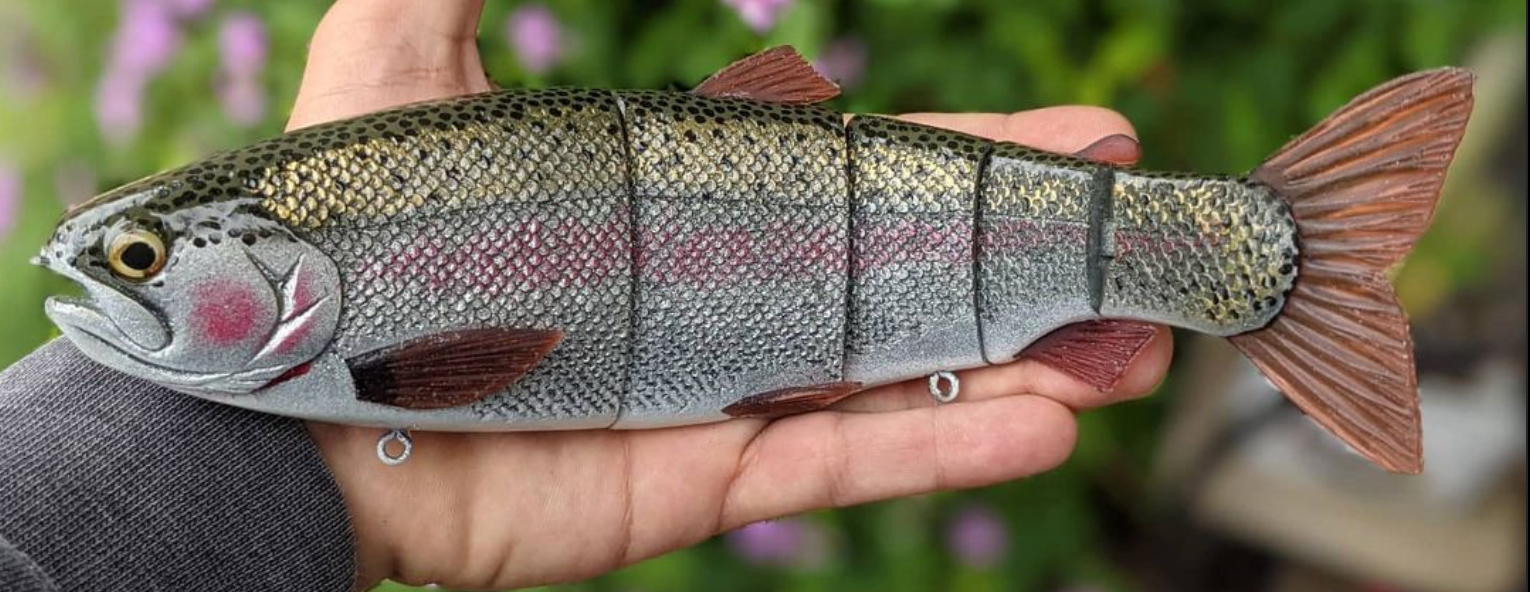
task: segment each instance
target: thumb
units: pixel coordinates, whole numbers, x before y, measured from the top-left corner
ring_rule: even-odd
[[[288,124],[289,130],[421,101],[490,90],[475,42],[484,0],[455,0],[448,2],[418,2],[411,0],[339,0],[330,8],[316,30],[309,48],[309,59]]]

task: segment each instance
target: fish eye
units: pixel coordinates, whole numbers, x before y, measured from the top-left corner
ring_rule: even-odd
[[[156,234],[143,230],[130,230],[115,237],[110,245],[108,261],[112,272],[119,277],[130,280],[142,280],[158,272],[166,263],[166,254],[162,240]]]

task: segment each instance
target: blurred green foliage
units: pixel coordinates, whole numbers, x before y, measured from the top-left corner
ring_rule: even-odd
[[[604,87],[684,88],[731,60],[769,45],[791,43],[813,58],[839,42],[864,50],[864,70],[834,106],[857,112],[1004,111],[1070,102],[1108,106],[1125,113],[1141,134],[1147,168],[1241,172],[1358,92],[1402,72],[1461,62],[1478,41],[1498,32],[1523,30],[1527,8],[1522,0],[1329,0],[1180,2],[1171,0],[869,0],[857,2],[778,1],[783,10],[763,34],[746,24],[732,5],[714,0],[659,2],[568,0],[547,4],[560,32],[559,60],[543,73],[525,68],[506,39],[507,20],[520,3],[490,2],[480,35],[486,69],[501,86],[574,85]],[[19,358],[53,334],[40,308],[45,295],[69,290],[65,283],[27,264],[68,202],[206,154],[279,133],[299,81],[309,37],[325,8],[321,3],[215,1],[175,21],[183,41],[144,87],[141,131],[121,142],[107,141],[94,114],[123,5],[117,1],[5,2],[0,15],[0,164],[10,163],[21,179],[19,203],[9,204],[11,225],[0,242],[0,368]],[[964,494],[949,494],[812,515],[806,522],[816,534],[815,559],[784,566],[754,566],[721,540],[641,564],[569,590],[1051,590],[1080,585],[1102,590],[1132,590],[1130,579],[1112,566],[1101,505],[1134,518],[1162,404],[1162,397],[1084,416],[1080,450],[1065,467],[1044,476]],[[253,13],[265,26],[270,52],[255,76],[270,105],[257,125],[231,123],[216,95],[220,61],[219,26],[233,13]],[[1448,236],[1434,232],[1414,258],[1423,291],[1478,281],[1493,250],[1495,211],[1446,214]],[[967,566],[946,551],[945,528],[957,509],[974,505],[991,508],[1009,534],[1002,561],[986,568]]]

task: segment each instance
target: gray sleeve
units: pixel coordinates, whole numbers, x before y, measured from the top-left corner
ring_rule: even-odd
[[[212,404],[122,375],[90,361],[60,338],[0,373],[0,590],[43,591],[59,590],[349,591],[354,577],[354,539],[341,495],[301,422]]]
[[[8,543],[4,538],[0,538],[0,588],[12,592],[58,592],[58,588],[36,563],[32,561],[27,555]]]

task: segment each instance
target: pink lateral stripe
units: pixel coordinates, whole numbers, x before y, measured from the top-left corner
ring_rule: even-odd
[[[596,223],[561,221],[549,224],[538,220],[523,221],[486,232],[460,237],[441,235],[419,235],[409,242],[376,258],[361,261],[354,272],[363,281],[424,283],[433,291],[470,290],[481,294],[494,295],[560,287],[575,288],[599,283],[614,275],[627,275],[628,237],[626,221],[622,219]]]
[[[1215,248],[1223,245],[1223,239],[1216,235],[1203,235],[1180,237],[1165,236],[1156,232],[1136,229],[1116,230],[1113,234],[1115,257],[1141,256]]]
[[[1087,242],[1087,224],[1083,222],[1025,219],[999,218],[986,220],[987,230],[980,236],[982,253],[997,254],[1014,252],[1029,253],[1067,247],[1083,250]]]
[[[843,272],[845,257],[843,240],[837,240],[840,228],[825,225],[805,227],[777,220],[757,229],[742,228],[735,225],[708,225],[688,231],[684,229],[652,228],[641,232],[637,263],[640,276],[645,283],[665,285],[702,285],[722,280],[760,281],[811,278]]]
[[[468,290],[489,296],[553,288],[583,288],[628,274],[628,233],[625,219],[610,219],[601,222],[561,221],[549,224],[534,219],[463,238],[423,234],[384,256],[362,262],[353,272],[364,281],[424,282],[433,291]],[[635,263],[641,281],[653,285],[713,286],[720,281],[774,281],[808,279],[844,273],[847,257],[837,227],[824,225],[805,227],[778,220],[755,229],[732,224],[713,224],[696,227],[660,226],[641,231]],[[881,216],[855,225],[857,272],[868,273],[898,265],[929,263],[970,266],[972,251],[967,239],[972,231],[970,219],[947,220]],[[1087,230],[1082,223],[1003,218],[988,221],[988,231],[981,236],[981,251],[997,258],[1005,253],[1028,253],[1083,244]],[[1118,256],[1216,246],[1215,237],[1165,237],[1149,232],[1119,229],[1114,235]]]

